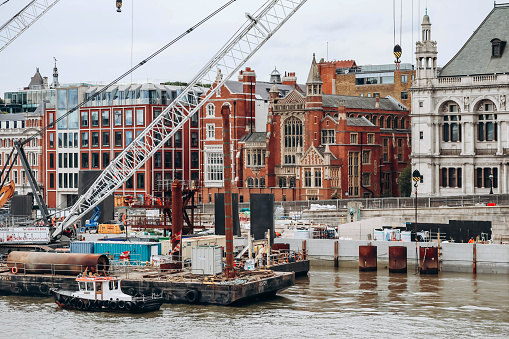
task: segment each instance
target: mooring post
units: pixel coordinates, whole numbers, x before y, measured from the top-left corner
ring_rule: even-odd
[[[476,274],[477,269],[476,265],[477,267],[477,258],[476,247],[476,243],[473,243],[473,274]]]
[[[340,242],[336,241],[334,243],[334,267],[337,268],[339,267],[339,257],[338,253],[339,247],[339,243]]]

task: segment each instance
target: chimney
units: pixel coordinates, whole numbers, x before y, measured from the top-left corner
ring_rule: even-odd
[[[285,71],[285,75],[282,79],[282,84],[285,85],[290,85],[295,87],[297,84],[297,79],[295,73],[296,72],[290,72],[286,73]]]
[[[376,109],[380,109],[380,105],[379,98],[378,96],[374,99],[376,99],[375,108]]]

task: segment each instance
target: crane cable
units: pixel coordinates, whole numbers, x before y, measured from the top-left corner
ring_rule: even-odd
[[[0,7],[1,6],[5,4],[11,0],[5,0],[4,2],[0,3]]]
[[[210,14],[193,26],[168,43],[164,46],[120,76],[101,89],[61,116],[56,119],[51,123],[44,127],[28,138],[20,142],[22,146],[33,140],[38,136],[43,134],[46,130],[55,126],[59,122],[83,106],[90,101],[104,92],[110,87],[114,85],[127,76],[136,70],[174,44],[216,15],[236,1],[237,0],[231,0]]]

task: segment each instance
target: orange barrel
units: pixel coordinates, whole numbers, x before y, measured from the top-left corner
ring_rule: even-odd
[[[85,271],[89,272],[102,274],[106,275],[109,268],[109,261],[106,255],[96,254],[66,253],[34,252],[14,251],[9,254],[7,260],[7,266],[12,270],[13,266],[17,268],[17,273],[38,274],[46,274],[77,275]]]
[[[407,273],[407,248],[404,246],[389,246],[389,273]]]
[[[419,269],[421,274],[438,274],[438,252],[437,247],[419,247]]]
[[[359,246],[359,271],[376,271],[377,269],[377,246],[373,246],[369,245],[367,246]]]

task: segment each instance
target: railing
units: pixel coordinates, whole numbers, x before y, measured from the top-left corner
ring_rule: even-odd
[[[363,209],[411,208],[415,207],[415,197],[396,197],[392,198],[359,198],[309,201],[282,201],[275,202],[275,206],[282,206],[286,212],[295,211],[299,212],[304,211],[309,211],[311,204],[318,205],[333,205],[337,211],[341,210],[346,212],[348,203],[353,202],[357,202],[361,203]],[[444,197],[418,197],[418,207],[426,208],[443,207],[456,207],[484,205],[488,202],[493,202],[499,205],[509,205],[509,194],[494,194],[490,195],[467,195]],[[204,204],[199,206],[199,211],[203,213],[214,213],[214,204]],[[243,208],[250,208],[249,202],[244,203],[239,203],[239,210]],[[322,213],[325,209],[316,211]]]
[[[461,77],[443,77],[438,79],[439,84],[450,84],[459,83],[462,81]]]
[[[476,155],[495,155],[497,151],[497,149],[476,149],[475,151]]]
[[[474,76],[473,78],[473,82],[482,82],[493,81],[497,81],[497,75],[482,75],[478,76]]]
[[[461,154],[461,149],[441,149],[440,152],[441,155],[450,156],[456,156]]]

